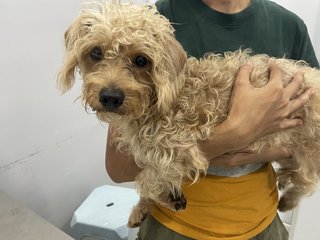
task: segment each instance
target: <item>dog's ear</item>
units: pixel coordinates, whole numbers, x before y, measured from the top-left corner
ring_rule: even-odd
[[[163,51],[161,53],[160,60],[154,64],[154,69],[153,73],[157,96],[157,106],[159,111],[163,113],[169,112],[175,99],[180,91],[182,83],[178,78],[186,62],[187,58],[186,53],[179,42],[172,36],[168,36],[165,40],[162,47]]]
[[[84,22],[82,17],[78,17],[71,25],[65,33],[64,35],[65,49],[65,57],[63,65],[59,72],[58,77],[58,89],[63,93],[69,90],[73,86],[75,78],[77,68],[79,67],[79,56],[77,56],[77,52],[75,48],[78,40],[85,37],[89,31],[90,25],[85,23]]]

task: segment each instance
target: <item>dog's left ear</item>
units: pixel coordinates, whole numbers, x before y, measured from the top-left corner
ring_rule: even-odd
[[[154,82],[156,86],[157,98],[157,105],[159,112],[166,113],[172,109],[172,105],[174,101],[180,92],[181,87],[182,84],[178,77],[182,70],[186,62],[187,58],[186,53],[180,43],[172,36],[168,36],[163,44],[162,48],[164,51],[160,53],[161,60],[154,64],[153,74],[154,78]]]

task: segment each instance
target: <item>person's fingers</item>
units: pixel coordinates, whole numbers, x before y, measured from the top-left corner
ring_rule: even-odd
[[[310,99],[314,93],[314,89],[310,88],[309,88],[302,94],[298,97],[290,101],[288,105],[288,111],[287,116],[297,111],[303,107]]]
[[[269,80],[268,84],[279,84],[279,86],[283,87],[282,78],[282,72],[281,68],[277,66],[274,62],[270,61],[268,64],[269,72]]]
[[[291,99],[295,97],[297,93],[300,89],[304,79],[304,75],[303,71],[300,70],[295,74],[293,78],[288,84],[285,88],[284,92],[285,96]]]
[[[284,119],[280,125],[280,129],[286,129],[296,127],[302,125],[303,123],[302,119],[296,118],[292,118],[294,119]]]
[[[235,85],[250,85],[250,76],[253,69],[252,65],[248,64],[244,64],[239,68],[237,73],[236,76]]]

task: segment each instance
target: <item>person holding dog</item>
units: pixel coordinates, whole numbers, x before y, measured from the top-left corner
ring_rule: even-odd
[[[286,88],[282,86],[281,72],[275,65],[270,65],[270,80],[264,88],[253,88],[250,84],[251,66],[245,65],[239,69],[230,101],[228,118],[216,128],[211,139],[200,143],[201,147],[212,167],[209,175],[193,185],[183,188],[188,200],[187,210],[180,212],[173,212],[158,205],[141,225],[137,240],[185,240],[189,239],[208,240],[288,240],[288,233],[277,215],[278,195],[275,172],[271,164],[274,160],[285,159],[290,162],[291,149],[267,149],[260,153],[249,152],[245,149],[248,144],[268,133],[298,126],[303,123],[300,119],[290,118],[291,114],[305,105],[313,93],[311,88],[297,98],[295,96],[301,85],[304,73],[298,72]],[[199,58],[208,52],[223,53],[227,51],[234,51],[240,48],[251,48],[253,54],[265,53],[275,57],[283,57],[305,61],[314,67],[319,67],[306,27],[301,19],[292,13],[276,4],[267,0],[159,0],[156,4],[159,12],[171,21],[176,31],[176,37],[181,43],[188,54]],[[106,169],[112,180],[118,183],[133,181],[140,170],[132,157],[120,154],[112,143],[113,132],[109,129],[106,154]],[[256,168],[247,170],[244,166],[250,163],[256,163]]]

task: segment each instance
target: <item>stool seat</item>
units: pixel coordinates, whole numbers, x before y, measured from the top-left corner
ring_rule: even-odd
[[[91,193],[74,213],[71,222],[72,234],[74,238],[83,240],[86,239],[95,239],[91,237],[96,237],[96,239],[111,240],[128,240],[129,230],[127,223],[130,213],[133,207],[138,201],[139,197],[135,190],[131,188],[107,185],[106,185],[95,188]]]

